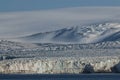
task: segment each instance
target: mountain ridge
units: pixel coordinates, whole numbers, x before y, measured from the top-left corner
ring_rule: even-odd
[[[120,23],[103,23],[105,24],[100,24],[85,26],[78,26],[69,28],[65,28],[58,30],[47,32],[42,33],[38,33],[26,36],[20,38],[21,40],[30,42],[35,43],[74,43],[72,44],[76,43],[83,44],[92,43],[96,43],[110,41],[118,41],[120,36]]]

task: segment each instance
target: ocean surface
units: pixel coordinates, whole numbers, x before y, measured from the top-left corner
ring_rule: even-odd
[[[78,74],[80,75],[67,74],[57,75],[59,74],[51,75],[43,75],[33,74],[35,75],[29,74],[30,75],[24,74],[26,75],[18,74],[8,74],[4,75],[6,74],[1,74],[0,76],[0,80],[120,80],[120,74],[114,74],[106,73],[108,74],[103,73],[105,74],[101,73],[97,73],[99,74]]]

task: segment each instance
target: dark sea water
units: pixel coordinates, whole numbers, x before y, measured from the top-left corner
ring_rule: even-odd
[[[0,76],[0,80],[120,80],[120,74],[105,74],[99,73],[101,74],[83,74],[75,75],[71,74],[67,75],[69,74],[59,75],[31,75],[33,74],[29,75],[25,75],[15,74],[11,75],[9,74],[5,75],[1,74]]]

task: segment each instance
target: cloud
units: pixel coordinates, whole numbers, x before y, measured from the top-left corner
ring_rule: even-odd
[[[12,12],[8,12],[0,13],[0,37],[6,37],[26,35],[39,32],[49,31],[58,29],[66,27],[76,26],[77,25],[88,24],[97,22],[107,20],[119,19],[120,9],[120,7],[76,7],[72,8],[66,8],[50,10],[36,11]]]

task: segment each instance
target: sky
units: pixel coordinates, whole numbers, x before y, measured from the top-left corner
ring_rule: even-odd
[[[118,19],[120,15],[120,0],[0,0],[0,38],[9,37],[15,37],[32,34],[34,33],[50,31],[59,29],[67,27],[77,26],[78,25],[89,24],[103,21],[110,20]]]
[[[38,10],[42,10],[55,9],[60,8],[73,7],[77,7],[92,6],[103,6],[101,7],[106,6],[120,6],[120,0],[0,0],[0,12],[4,12],[19,11],[25,11]]]

